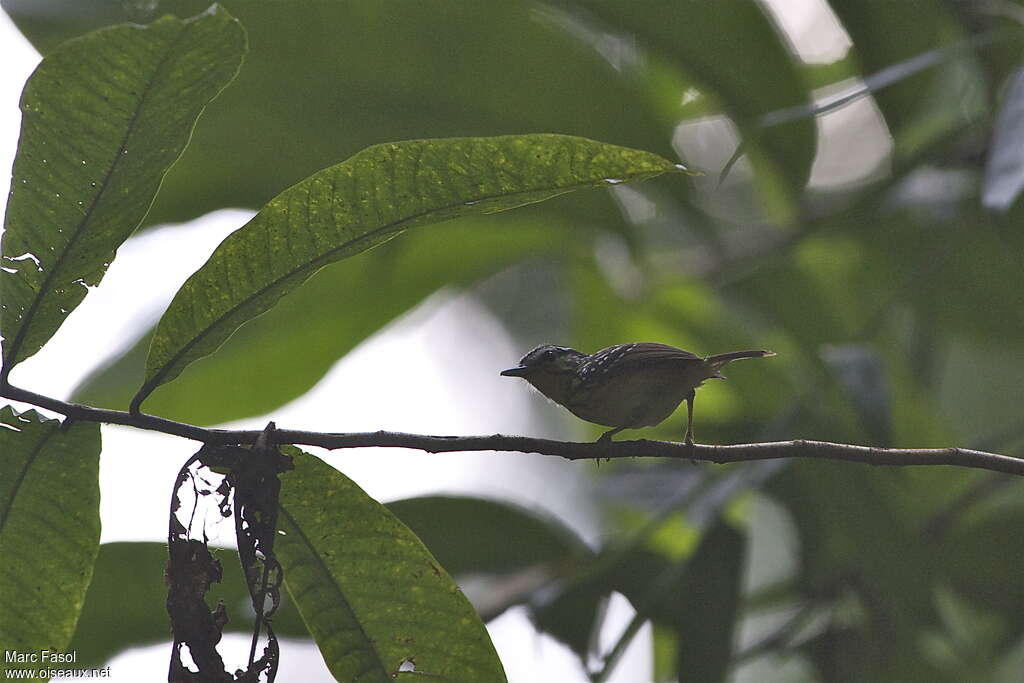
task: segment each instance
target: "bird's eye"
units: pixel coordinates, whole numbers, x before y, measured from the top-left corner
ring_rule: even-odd
[[[555,359],[557,353],[552,349],[548,349],[542,354],[541,359],[543,361],[549,361]]]

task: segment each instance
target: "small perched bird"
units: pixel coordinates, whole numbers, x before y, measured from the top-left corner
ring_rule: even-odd
[[[599,441],[606,441],[621,430],[656,425],[665,420],[685,399],[688,409],[688,426],[684,441],[693,444],[693,405],[696,389],[707,379],[725,379],[720,373],[722,367],[733,360],[774,356],[773,352],[765,350],[736,351],[702,358],[690,352],[660,343],[639,342],[611,346],[589,355],[568,347],[541,345],[527,353],[516,367],[501,371],[501,376],[522,377],[548,398],[584,420],[613,428],[601,436]]]

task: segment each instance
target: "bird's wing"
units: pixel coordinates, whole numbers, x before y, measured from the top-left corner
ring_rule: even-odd
[[[678,366],[682,362],[703,362],[703,358],[693,353],[664,344],[651,342],[638,342],[607,347],[595,353],[585,365],[584,372],[576,378],[582,385],[595,378],[587,375],[599,375],[605,378],[625,372],[641,369]]]

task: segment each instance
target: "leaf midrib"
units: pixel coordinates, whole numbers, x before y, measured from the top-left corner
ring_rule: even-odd
[[[3,362],[3,368],[0,372],[0,384],[6,379],[17,360],[19,352],[29,331],[33,327],[34,317],[42,302],[47,296],[51,285],[68,260],[68,256],[88,229],[89,223],[97,207],[106,195],[110,186],[110,179],[122,161],[127,143],[134,133],[148,96],[159,79],[170,55],[194,24],[190,22],[183,25],[182,29],[168,45],[163,56],[159,60],[153,76],[145,85],[139,98],[139,105],[130,117],[126,131],[117,150],[116,156],[103,177],[101,188],[85,213],[74,229],[66,247],[61,253],[51,270],[44,278],[39,290],[25,313],[24,322],[15,337]]]
[[[291,515],[283,503],[279,503],[278,508],[281,514],[287,519],[289,523],[298,533],[303,544],[310,550],[316,561],[317,565],[328,579],[346,605],[355,622],[364,641],[368,643],[380,667],[380,671],[386,678],[388,674],[385,668],[383,656],[377,646],[376,639],[372,638],[366,631],[356,612],[341,586],[335,581],[334,576],[313,544],[302,528]]]
[[[57,429],[51,429],[37,443],[33,449],[15,480],[14,485],[11,490],[11,494],[4,508],[0,513],[0,538],[2,538],[5,526],[10,517],[10,513],[15,501],[18,496],[18,492],[27,477],[29,471],[39,456],[45,446],[49,441],[58,431]],[[12,410],[13,417],[17,420],[20,416]],[[45,421],[35,423],[45,426]]]

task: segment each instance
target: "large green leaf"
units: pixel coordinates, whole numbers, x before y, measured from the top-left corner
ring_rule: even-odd
[[[37,653],[42,650],[64,652],[72,636],[92,574],[100,533],[98,474],[100,449],[99,425],[95,423],[62,424],[56,420],[45,420],[32,410],[18,415],[9,405],[0,409],[0,594],[0,648],[6,652]],[[0,667],[25,668],[4,660]],[[34,666],[49,665],[53,662],[37,662]]]
[[[620,0],[584,0],[581,5],[614,28],[636,38],[639,46],[668,58],[679,65],[700,87],[719,101],[741,130],[748,154],[758,171],[757,180],[769,209],[779,217],[792,218],[807,181],[815,155],[817,134],[814,121],[808,118],[770,127],[761,126],[761,118],[776,110],[810,104],[810,97],[783,36],[759,3],[752,0],[731,0],[716,2],[697,0],[657,0],[640,3]]]
[[[216,350],[242,323],[264,312],[325,265],[376,246],[411,227],[466,216],[493,213],[548,199],[574,190],[643,179],[681,169],[677,165],[653,154],[570,136],[539,134],[532,135],[411,141],[376,145],[291,187],[267,204],[248,224],[225,239],[208,261],[182,286],[156,328],[147,363],[146,380],[131,404],[136,409],[154,388],[175,378],[189,363]]]
[[[295,182],[370,145],[389,140],[546,131],[580,135],[669,154],[671,125],[658,125],[638,84],[541,16],[534,2],[477,3],[460,0],[435,0],[431,2],[338,0],[226,0],[222,4],[244,23],[253,48],[237,81],[206,113],[185,156],[168,175],[149,220],[153,222],[185,220],[221,207],[258,207]],[[2,0],[3,6],[30,40],[45,54],[64,39],[106,24],[144,19],[151,4],[102,0]],[[186,16],[204,9],[210,0],[161,0],[158,10]],[[681,91],[661,95],[678,102]]]
[[[441,288],[464,286],[523,259],[569,255],[590,246],[584,230],[540,218],[525,210],[501,215],[456,220],[422,232],[413,231],[363,255],[324,268],[267,313],[245,325],[226,342],[222,350],[190,365],[177,381],[163,387],[146,404],[151,412],[191,423],[214,424],[265,413],[297,397],[319,381],[336,360]],[[150,336],[146,336],[105,369],[86,380],[74,391],[74,400],[110,408],[126,408],[143,379]]]
[[[154,542],[125,542],[101,544],[79,621],[68,649],[80,653],[76,664],[83,667],[100,666],[123,649],[167,641],[170,633],[170,624],[166,609],[167,587],[164,574],[168,556],[167,544]],[[240,568],[235,550],[213,550],[224,570],[222,583],[212,585],[207,601],[210,606],[223,599],[230,619],[225,626],[225,633],[252,633],[252,617],[251,601]],[[293,603],[283,592],[280,605],[273,617],[274,631],[279,636],[308,637],[308,633]]]
[[[38,351],[87,293],[88,287],[98,285],[117,249],[146,215],[165,172],[181,153],[203,108],[236,74],[245,50],[245,35],[240,25],[224,10],[216,8],[185,22],[168,16],[147,27],[128,25],[102,30],[65,44],[46,57],[31,77],[22,96],[23,123],[3,237],[0,277],[0,324],[3,330],[3,372]]]
[[[280,535],[274,548],[285,572],[285,584],[319,646],[329,669],[338,680],[386,683],[393,680],[418,679],[471,683],[505,681],[503,670],[484,627],[473,608],[419,539],[386,508],[369,497],[352,481],[317,458],[289,448],[295,455],[295,469],[282,476]]]

